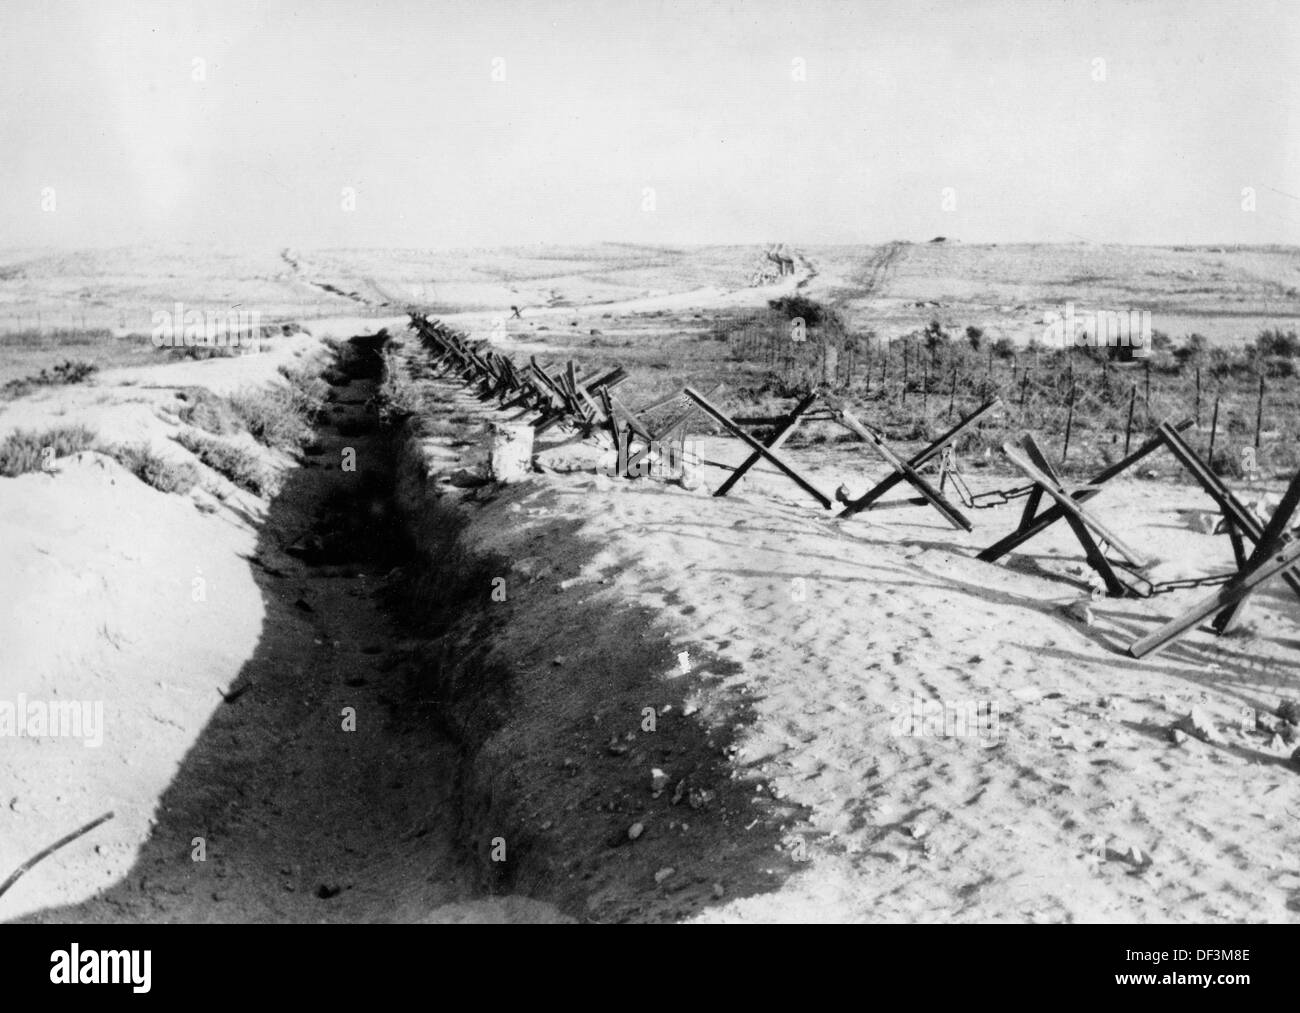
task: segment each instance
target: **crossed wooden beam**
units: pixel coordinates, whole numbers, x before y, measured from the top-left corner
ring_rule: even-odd
[[[1116,549],[1134,566],[1141,567],[1150,564],[1141,554],[1128,546],[1083,506],[1100,492],[1104,484],[1136,464],[1165,444],[1164,438],[1158,433],[1131,454],[1100,472],[1084,485],[1069,489],[1030,436],[1025,436],[1018,450],[1009,443],[1003,445],[1004,454],[1034,483],[1017,529],[978,554],[977,559],[992,563],[1040,534],[1056,522],[1064,519],[1082,545],[1089,563],[1104,581],[1108,595],[1115,597],[1136,596],[1134,589],[1121,578],[1097,541],[1095,535]],[[1192,420],[1188,419],[1169,429],[1180,432],[1192,426]],[[1044,496],[1052,498],[1053,504],[1040,512]]]
[[[567,423],[586,433],[608,421],[600,400],[600,391],[613,388],[627,379],[626,371],[618,366],[588,379],[579,379],[579,371],[572,361],[554,372],[547,371],[532,357],[526,369],[518,367],[510,357],[487,347],[484,343],[471,341],[440,322],[412,313],[412,325],[432,354],[432,364],[455,373],[468,383],[477,383],[479,398],[486,401],[495,397],[504,407],[521,407],[539,413],[533,424],[538,434],[558,425]]]
[[[814,394],[805,395],[790,413],[776,420],[776,429],[765,442],[760,442],[743,429],[738,421],[730,418],[703,395],[688,386],[683,392],[727,431],[747,445],[752,452],[746,460],[713,495],[723,496],[760,460],[766,460],[825,508],[830,509],[834,502],[780,453],[779,449],[818,397]]]
[[[1242,503],[1185,442],[1180,434],[1163,424],[1156,433],[1221,508],[1232,542],[1238,570],[1232,579],[1181,615],[1131,644],[1128,651],[1133,657],[1141,658],[1160,649],[1213,615],[1212,628],[1221,635],[1233,627],[1250,595],[1279,574],[1296,595],[1300,595],[1300,542],[1290,534],[1300,502],[1300,470],[1293,478],[1268,523],[1264,524]],[[1246,554],[1243,538],[1252,542],[1252,550]]]
[[[972,524],[959,509],[919,473],[919,469],[949,448],[972,426],[989,413],[1001,407],[1001,400],[994,397],[960,420],[948,430],[906,461],[902,460],[886,443],[879,433],[864,426],[845,409],[838,409],[838,421],[867,441],[894,470],[891,474],[858,499],[847,501],[838,518],[848,517],[863,511],[904,506],[929,504],[956,528],[972,531]],[[908,482],[921,496],[900,500],[882,501],[881,497],[901,482]]]
[[[1290,537],[1288,531],[1300,502],[1300,471],[1298,471],[1251,554],[1241,566],[1235,577],[1180,616],[1129,645],[1129,653],[1136,658],[1141,658],[1165,646],[1212,615],[1216,616],[1214,627],[1221,633],[1230,627],[1237,612],[1247,598],[1276,576],[1281,575],[1290,583],[1296,574],[1296,565],[1300,560],[1300,541]]]
[[[760,460],[767,460],[827,510],[832,508],[834,501],[780,453],[780,449],[802,422],[814,420],[834,421],[863,439],[894,469],[893,473],[862,497],[848,503],[838,517],[852,516],[860,511],[902,505],[930,505],[955,527],[972,530],[971,522],[943,495],[918,470],[956,441],[967,429],[1002,404],[995,398],[981,406],[908,460],[904,460],[888,446],[881,434],[861,422],[843,405],[828,405],[818,414],[809,413],[820,397],[813,392],[800,399],[787,415],[771,418],[730,418],[705,397],[689,387],[684,392],[730,433],[750,447],[751,453],[712,495],[719,497],[726,496]],[[921,494],[913,499],[880,503],[880,496],[904,480]],[[771,433],[761,442],[744,430],[743,425],[771,425]]]

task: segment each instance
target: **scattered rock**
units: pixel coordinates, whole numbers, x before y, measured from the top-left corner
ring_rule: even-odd
[[[652,768],[651,775],[651,782],[653,797],[658,798],[667,787],[670,780],[667,774],[662,770],[658,768]]]
[[[712,896],[716,899],[720,899],[724,896],[725,892],[724,886],[720,883],[714,883],[712,887]]]
[[[1068,617],[1089,627],[1095,625],[1095,618],[1091,606],[1091,598],[1081,599],[1067,604],[1061,607],[1061,611]]]
[[[677,806],[681,801],[686,791],[686,779],[682,778],[676,785],[671,801],[671,805]]]
[[[1220,733],[1204,712],[1198,707],[1193,706],[1187,715],[1178,722],[1176,726],[1191,736],[1206,742],[1217,742],[1221,741]]]
[[[634,822],[627,830],[627,839],[633,842],[641,837],[645,829],[644,824],[640,822]]]
[[[616,734],[607,745],[606,749],[609,754],[615,756],[621,756],[626,754],[629,748],[626,744],[620,741]]]
[[[1182,746],[1188,739],[1188,734],[1175,726],[1169,730],[1169,737],[1171,742],[1175,745]]]
[[[332,898],[342,892],[342,887],[333,883],[322,883],[317,887],[316,896],[320,899],[324,900]]]
[[[675,873],[675,869],[671,867],[665,867],[660,869],[655,873],[654,877],[656,884],[662,884]]]

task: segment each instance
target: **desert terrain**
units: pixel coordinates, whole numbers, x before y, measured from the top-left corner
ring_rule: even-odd
[[[1213,350],[1244,357],[1264,331],[1294,332],[1300,311],[1300,253],[1295,248],[964,244],[927,238],[867,247],[793,246],[795,274],[770,278],[763,248],[603,245],[483,250],[288,249],[219,255],[198,247],[0,254],[0,441],[39,452],[44,434],[65,432],[66,452],[0,480],[0,674],[6,699],[101,701],[102,743],[35,735],[0,738],[0,876],[106,811],[114,817],[37,863],[0,896],[0,919],[35,921],[651,921],[1292,922],[1300,913],[1300,769],[1287,702],[1300,699],[1300,603],[1280,579],[1253,595],[1240,627],[1222,638],[1200,628],[1139,661],[1126,648],[1207,594],[1194,586],[1143,600],[1096,596],[1079,541],[1060,523],[995,564],[974,557],[1018,525],[1022,503],[972,509],[969,533],[922,506],[838,518],[764,463],[723,499],[709,495],[750,452],[700,413],[690,424],[691,481],[610,477],[600,434],[547,431],[527,480],[498,485],[484,479],[491,423],[520,417],[433,364],[407,313],[422,313],[516,361],[628,370],[618,396],[638,406],[694,387],[735,416],[785,413],[808,376],[909,455],[991,394],[1004,406],[957,454],[974,493],[1024,484],[998,446],[1028,431],[1077,483],[1170,419],[1193,418],[1186,439],[1264,519],[1295,471],[1300,376],[1213,367]],[[1094,511],[1153,558],[1151,581],[1215,575],[1235,566],[1213,502],[1163,449],[1103,487]],[[1146,309],[1169,344],[1154,371],[1080,358],[1067,409],[1043,337],[1046,315],[1070,302],[1089,309]],[[866,444],[832,424],[804,426],[783,451],[818,488],[855,498],[891,472]],[[179,304],[204,315],[253,308],[265,329],[254,354],[204,356],[154,345],[155,314]],[[832,367],[774,349],[779,299],[803,299],[832,313],[808,344],[840,348]],[[906,720],[935,706],[994,715],[990,725],[960,733]],[[281,436],[266,404],[290,405],[302,426]],[[66,361],[95,367],[72,383],[48,379]],[[1205,340],[1205,359],[1174,358],[1193,333]],[[1234,465],[1250,444],[1259,467]]]

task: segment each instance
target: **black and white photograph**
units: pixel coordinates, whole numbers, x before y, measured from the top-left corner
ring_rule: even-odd
[[[0,922],[15,943],[65,926],[186,936],[182,926],[761,924],[1125,927],[1088,972],[1107,985],[1249,986],[1262,970],[1227,928],[1300,923],[1300,5],[1269,0],[700,0],[261,3],[7,0],[0,10]],[[30,972],[42,981],[149,992],[161,951],[105,950],[67,931]],[[1160,932],[1211,925],[1184,944]]]

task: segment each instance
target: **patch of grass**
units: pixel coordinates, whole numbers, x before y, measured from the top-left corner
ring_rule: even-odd
[[[305,370],[282,367],[281,372],[289,382],[287,386],[275,386],[238,393],[229,399],[230,408],[255,439],[267,446],[295,454],[312,439],[314,422],[324,406],[328,388],[315,373]]]
[[[69,359],[55,366],[51,370],[43,369],[37,374],[7,382],[0,390],[4,396],[12,398],[21,397],[37,387],[48,386],[60,386],[85,382],[98,371],[98,367],[86,361]]]
[[[17,430],[0,443],[0,475],[10,477],[41,470],[43,462],[49,458],[47,450],[52,449],[54,459],[92,448],[95,440],[94,432],[81,425],[52,428],[43,432],[22,430]]]
[[[404,374],[397,356],[385,350],[383,358],[382,381],[376,393],[379,416],[382,424],[387,425],[399,424],[406,419],[418,414],[421,406],[420,396],[417,388]]]
[[[184,402],[178,413],[181,419],[190,425],[216,435],[228,435],[242,430],[241,420],[227,399],[201,387],[190,387],[177,392],[177,398]]]
[[[199,482],[200,474],[197,468],[188,462],[171,462],[157,454],[145,443],[125,445],[117,445],[107,449],[107,453],[142,481],[164,493],[186,494]]]
[[[174,439],[192,453],[206,466],[223,475],[236,485],[259,496],[274,494],[278,486],[276,478],[253,453],[247,449],[202,433],[194,430],[182,432]]]

